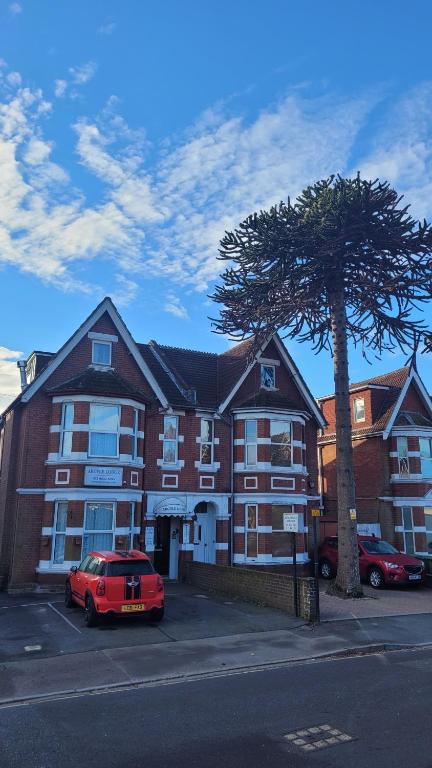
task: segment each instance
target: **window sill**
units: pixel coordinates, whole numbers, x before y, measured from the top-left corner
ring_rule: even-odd
[[[195,466],[198,470],[200,472],[211,472],[209,473],[217,472],[220,468],[220,464],[219,462],[215,462],[211,464],[202,464],[198,461],[195,461]]]

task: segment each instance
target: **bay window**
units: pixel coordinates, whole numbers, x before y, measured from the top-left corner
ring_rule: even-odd
[[[246,557],[256,558],[258,554],[258,508],[256,504],[247,504],[245,507],[245,551]]]
[[[247,419],[245,422],[245,466],[255,466],[257,463],[257,420],[253,419]]]
[[[295,512],[293,505],[272,505],[272,555],[275,557],[283,557],[292,556],[292,534],[284,531],[283,524],[283,514]]]
[[[213,438],[214,425],[212,419],[201,418],[200,455],[200,463],[204,465],[209,465],[213,464],[214,443]]]
[[[53,557],[52,555],[53,565],[63,564],[64,560],[67,517],[68,507],[68,502],[57,502],[55,513],[55,517],[53,541]]]
[[[410,471],[409,465],[408,446],[408,440],[406,436],[399,436],[397,439],[397,447],[399,470],[399,475],[409,475]]]
[[[133,416],[133,424],[132,447],[132,459],[134,460],[138,458],[138,434],[139,414],[137,409],[134,409]]]
[[[405,553],[410,554],[414,554],[415,550],[414,535],[413,525],[412,508],[410,507],[401,507],[402,514],[403,532],[404,537],[404,541]]]
[[[432,554],[432,508],[424,508],[425,523],[426,531],[426,550],[428,554]]]
[[[420,447],[421,469],[421,474],[425,477],[432,477],[432,438],[420,438]]]
[[[116,458],[119,454],[119,436],[120,410],[119,406],[92,403],[90,407],[89,442],[89,456],[96,457],[111,457]]]
[[[292,444],[291,421],[271,420],[271,466],[284,467],[292,465]]]
[[[114,524],[114,502],[87,502],[85,507],[82,554],[82,558],[89,552],[93,550],[113,550]]]
[[[163,446],[163,462],[166,464],[173,464],[177,463],[178,457],[178,416],[165,416],[164,419]]]
[[[60,438],[60,455],[63,457],[70,457],[72,452],[72,441],[74,417],[74,405],[70,403],[63,404]]]

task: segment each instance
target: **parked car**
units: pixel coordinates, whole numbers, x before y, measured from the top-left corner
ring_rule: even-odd
[[[413,556],[399,552],[395,547],[388,542],[373,536],[358,536],[360,578],[367,581],[371,586],[377,589],[390,584],[421,584],[425,577],[424,564]],[[331,579],[336,575],[338,560],[338,537],[326,537],[319,548],[319,572],[323,579]]]
[[[65,605],[71,608],[74,603],[85,608],[85,621],[89,627],[96,626],[101,615],[123,615],[140,614],[148,616],[154,621],[161,621],[164,614],[164,586],[162,578],[156,573],[150,560],[146,554],[136,550],[128,551],[92,551],[83,560],[79,566],[73,566],[67,575],[65,589]]]

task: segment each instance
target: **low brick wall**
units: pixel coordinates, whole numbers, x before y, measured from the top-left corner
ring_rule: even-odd
[[[292,575],[255,570],[250,568],[213,565],[197,562],[187,562],[185,566],[185,580],[190,584],[211,591],[223,593],[233,597],[238,597],[248,601],[279,609],[295,616],[294,595],[294,581]],[[300,616],[308,621],[315,621],[315,584],[314,579],[307,577],[298,577],[298,589],[299,611]]]

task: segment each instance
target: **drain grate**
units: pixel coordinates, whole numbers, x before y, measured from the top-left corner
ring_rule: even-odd
[[[353,741],[354,737],[346,733],[327,724],[323,724],[290,732],[283,737],[289,744],[298,747],[306,752],[311,752],[322,749]]]

